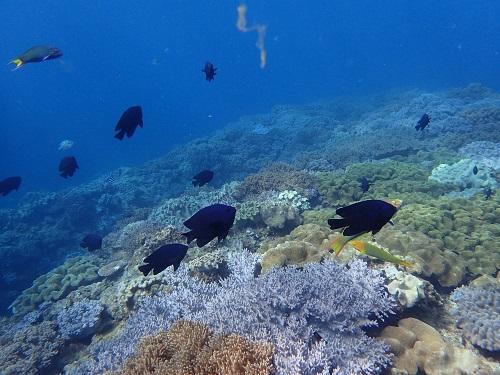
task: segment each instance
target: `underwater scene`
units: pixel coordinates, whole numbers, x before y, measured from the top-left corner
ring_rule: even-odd
[[[2,4],[1,94],[0,181],[0,375],[500,375],[500,1],[475,1],[265,0],[149,1],[126,0],[112,2],[20,0]]]

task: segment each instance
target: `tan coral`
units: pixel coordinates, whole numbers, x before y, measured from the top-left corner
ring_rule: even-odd
[[[456,347],[444,341],[438,331],[431,326],[417,319],[411,318],[407,318],[399,321],[397,327],[393,326],[386,327],[381,333],[381,337],[390,347],[395,356],[393,365],[390,373],[394,375],[399,374],[415,375],[419,373],[424,373],[428,375],[444,375],[467,374],[475,373],[480,374],[488,374],[491,369],[482,359],[468,350]]]
[[[272,363],[273,349],[270,344],[251,342],[237,335],[219,336],[213,335],[207,327],[198,323],[187,321],[177,321],[168,331],[143,339],[140,344],[137,355],[127,360],[122,371],[115,375],[207,375],[220,374],[243,375],[269,375],[273,369]]]

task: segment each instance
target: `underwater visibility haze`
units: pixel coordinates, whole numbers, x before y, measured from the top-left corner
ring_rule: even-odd
[[[164,374],[187,375],[500,374],[500,193],[500,2],[490,1],[346,1],[137,1],[104,2],[23,0],[2,4],[1,94],[2,130],[0,142],[0,374]]]

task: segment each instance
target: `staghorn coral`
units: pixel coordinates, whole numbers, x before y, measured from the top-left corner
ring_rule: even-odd
[[[375,373],[389,362],[389,358],[385,353],[386,347],[363,334],[362,327],[376,324],[372,317],[382,318],[394,305],[384,288],[383,279],[378,272],[368,269],[365,263],[360,261],[351,262],[348,267],[340,266],[333,262],[306,265],[302,271],[293,267],[274,269],[264,275],[255,278],[256,257],[246,252],[234,252],[227,258],[230,276],[217,283],[207,284],[189,275],[186,267],[182,265],[175,273],[167,272],[162,273],[163,281],[172,288],[169,294],[143,299],[136,313],[130,317],[123,330],[110,341],[95,342],[88,348],[92,358],[67,374],[103,373],[110,370],[117,370],[127,357],[131,356],[140,337],[167,330],[179,319],[185,319],[205,324],[217,334],[238,334],[249,340],[267,341],[276,346],[275,362],[277,375],[296,373],[309,375],[334,371],[338,374],[359,373]],[[315,341],[315,332],[319,332],[325,340]]]
[[[119,375],[148,375],[152,374],[173,375],[203,375],[220,374],[243,375],[264,375],[271,374],[273,349],[271,345],[263,343],[253,343],[237,335],[216,336],[204,325],[193,322],[180,320],[173,324],[167,332],[161,332],[153,336],[144,338],[139,345],[137,355],[127,360],[122,371],[114,374]]]
[[[99,268],[100,262],[97,258],[88,256],[79,256],[77,257],[69,258],[64,264],[41,276],[33,282],[33,286],[27,289],[20,295],[16,299],[11,305],[12,312],[17,315],[22,315],[35,309],[42,303],[48,301],[57,301],[65,297],[72,291],[77,289],[81,286],[88,285],[98,281],[100,277],[97,273]]]
[[[475,345],[490,351],[500,351],[500,282],[498,281],[479,286],[465,286],[457,289],[452,293],[451,298],[456,304],[456,307],[450,310],[455,319],[458,327],[462,328],[464,337]]]
[[[492,374],[490,367],[471,351],[459,348],[445,342],[437,330],[422,321],[412,318],[407,318],[399,321],[397,326],[385,327],[380,336],[390,347],[395,356],[390,373],[394,375],[402,374],[415,375],[422,372],[428,375],[483,374]]]
[[[100,318],[104,308],[100,302],[96,300],[90,300],[85,298],[74,303],[71,307],[67,307],[60,310],[56,318],[56,321],[59,329],[59,333],[64,337],[73,339],[77,338],[82,339],[92,336],[98,331],[101,320]]]

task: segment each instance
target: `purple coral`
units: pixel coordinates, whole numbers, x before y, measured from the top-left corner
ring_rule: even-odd
[[[62,309],[58,314],[56,319],[61,336],[67,338],[86,338],[93,335],[98,329],[103,308],[102,304],[96,300],[83,299],[75,303],[70,307]]]
[[[144,299],[138,310],[129,320],[121,335],[110,342],[103,342],[91,346],[90,351],[94,360],[67,374],[99,373],[119,368],[125,359],[133,353],[139,338],[168,328],[172,323],[181,318],[201,322],[218,332],[240,334],[251,339],[272,342],[276,348],[275,362],[278,368],[277,374],[329,374],[333,371],[337,374],[361,373],[374,374],[389,363],[390,357],[384,344],[367,337],[361,327],[377,324],[372,318],[385,316],[393,308],[393,302],[385,291],[383,280],[377,271],[368,269],[363,261],[355,261],[344,267],[332,262],[308,265],[302,269],[294,268],[277,268],[262,276],[255,277],[256,256],[246,251],[231,254],[228,261],[232,275],[217,284],[206,284],[190,276],[183,265],[176,273],[166,272],[163,280],[173,287],[169,295]],[[318,334],[323,338],[317,341]]]
[[[451,314],[455,317],[457,326],[463,329],[463,335],[473,344],[490,351],[500,351],[500,287],[498,283],[491,283],[481,286],[468,286],[457,288],[452,294],[451,298],[457,305],[452,309]]]

